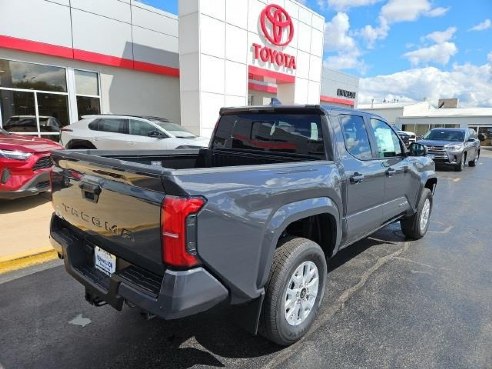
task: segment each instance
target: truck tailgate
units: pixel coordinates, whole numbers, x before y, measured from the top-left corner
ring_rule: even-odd
[[[133,170],[120,168],[116,165],[110,166],[97,163],[93,155],[85,155],[86,159],[74,159],[72,154],[59,152],[54,155],[55,165],[52,175],[52,197],[55,214],[75,231],[79,231],[83,238],[82,243],[101,248],[121,259],[161,275],[163,271],[160,228],[161,206],[164,196],[164,191],[159,173],[152,170]]]

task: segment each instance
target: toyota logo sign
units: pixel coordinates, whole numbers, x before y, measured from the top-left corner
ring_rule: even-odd
[[[263,9],[260,16],[260,23],[262,31],[266,39],[271,43],[277,46],[286,46],[291,42],[294,35],[294,26],[291,18],[287,11],[280,6],[275,4],[270,4]]]

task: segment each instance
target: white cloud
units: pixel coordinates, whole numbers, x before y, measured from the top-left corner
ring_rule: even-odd
[[[385,18],[388,23],[393,23],[407,21],[414,21],[423,16],[435,17],[444,15],[448,9],[444,8],[433,8],[429,0],[414,0],[410,1],[406,0],[389,0],[388,3],[383,6],[381,10],[381,16]]]
[[[451,42],[444,42],[442,43],[433,45],[428,47],[424,47],[410,52],[405,53],[403,56],[409,59],[410,63],[414,66],[431,62],[438,63],[443,65],[447,64],[452,56],[456,54],[458,50],[455,44]]]
[[[370,25],[367,25],[359,31],[355,32],[362,37],[366,42],[369,49],[373,49],[375,42],[379,39],[384,39],[387,37],[389,30],[389,26],[384,18],[380,17],[379,22],[379,27],[374,27]]]
[[[340,12],[333,17],[331,21],[325,23],[325,30],[324,34],[325,46],[324,44],[325,51],[336,53],[327,57],[324,62],[324,65],[330,68],[339,70],[342,69],[350,69],[355,68],[360,70],[364,70],[364,64],[360,59],[361,53],[354,39],[349,33],[350,27],[350,21],[349,17],[346,13]]]
[[[337,11],[345,11],[349,9],[354,7],[369,6],[381,1],[383,0],[318,0],[318,3],[322,9],[328,7]]]
[[[425,13],[426,16],[431,17],[439,17],[446,14],[448,12],[449,8],[438,7],[438,8],[431,9],[431,10]]]
[[[454,65],[451,71],[447,72],[434,67],[418,68],[387,75],[378,76],[369,78],[362,78],[360,82],[359,103],[370,103],[373,98],[377,102],[381,102],[385,99],[392,101],[395,97],[401,101],[421,101],[425,98],[430,101],[436,103],[440,97],[458,97],[462,107],[473,107],[477,106],[488,107],[492,106],[492,52],[488,55],[490,64],[479,66],[467,64],[461,65]]]
[[[366,71],[366,66],[360,58],[360,53],[358,50],[354,50],[350,53],[344,52],[338,53],[335,55],[330,56],[325,59],[322,65],[327,68],[336,70],[353,69],[357,69],[363,75]]]
[[[383,40],[387,37],[390,30],[390,25],[397,22],[414,21],[423,16],[432,17],[443,16],[449,9],[440,7],[436,8],[432,8],[430,0],[414,0],[410,1],[406,0],[389,0],[381,9],[377,26],[367,25],[354,33],[365,39],[368,48],[373,48],[376,41],[379,40]]]
[[[433,32],[425,36],[424,39],[427,39],[435,42],[436,43],[443,43],[450,40],[453,36],[457,29],[456,27],[449,27],[447,30],[443,31],[439,31]]]
[[[324,34],[325,46],[325,50],[330,51],[335,51],[351,49],[355,48],[355,42],[353,38],[348,34],[350,27],[349,17],[346,13],[340,12],[333,17],[331,21],[325,23],[325,30]]]
[[[482,22],[469,29],[469,31],[481,31],[486,30],[492,27],[492,23],[490,19],[487,19]]]

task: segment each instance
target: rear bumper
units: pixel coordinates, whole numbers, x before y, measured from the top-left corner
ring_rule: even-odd
[[[147,312],[165,319],[175,319],[195,314],[209,309],[228,297],[228,291],[221,283],[203,268],[199,267],[185,271],[165,270],[164,275],[159,276],[122,260],[117,261],[117,265],[120,264],[115,273],[109,277],[95,268],[93,260],[93,249],[90,245],[73,235],[66,229],[60,229],[55,225],[57,216],[53,215],[50,236],[51,243],[58,253],[64,256],[65,267],[68,273],[86,287],[86,299],[90,302],[96,304],[102,301],[106,302],[118,310],[121,310],[124,301]]]
[[[20,188],[13,190],[7,189],[0,185],[0,199],[15,199],[28,196],[36,195],[42,192],[50,191],[50,183],[49,170],[45,170],[34,175],[30,180],[23,184]]]

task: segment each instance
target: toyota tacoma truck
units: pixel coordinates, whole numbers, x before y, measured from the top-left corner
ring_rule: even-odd
[[[259,333],[277,344],[288,345],[300,339],[309,330],[323,299],[327,275],[327,260],[344,248],[392,222],[400,221],[403,234],[410,239],[420,239],[428,229],[437,180],[432,159],[427,158],[425,145],[413,144],[407,150],[395,131],[381,117],[358,111],[317,105],[222,108],[208,149],[175,151],[128,151],[66,150],[53,153],[55,165],[51,178],[54,212],[51,222],[50,238],[54,247],[63,259],[68,273],[85,286],[85,299],[96,306],[108,303],[120,311],[124,303],[149,315],[173,320],[210,309],[219,304],[234,305],[240,312],[241,322],[254,334]]]

